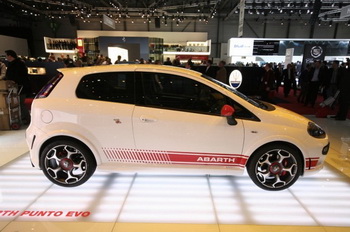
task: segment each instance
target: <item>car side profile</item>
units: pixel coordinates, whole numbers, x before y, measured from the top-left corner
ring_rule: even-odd
[[[300,176],[316,172],[322,168],[329,147],[328,136],[318,125],[306,118],[287,110],[271,104],[251,99],[225,84],[194,71],[177,67],[157,65],[143,65],[132,64],[60,69],[58,74],[39,92],[32,104],[32,121],[26,132],[26,140],[30,150],[30,156],[33,166],[40,168],[49,180],[58,185],[66,187],[80,186],[91,177],[96,169],[121,172],[202,174],[225,175],[242,175],[245,169],[254,183],[261,188],[267,190],[282,190],[291,186]]]

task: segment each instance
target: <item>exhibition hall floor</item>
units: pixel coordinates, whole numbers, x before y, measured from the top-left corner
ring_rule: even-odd
[[[292,231],[310,231],[341,232],[350,231],[350,120],[338,121],[328,118],[311,118],[324,127],[331,139],[331,148],[326,160],[325,168],[316,175],[301,178],[288,190],[273,192],[264,191],[255,186],[248,176],[214,176],[198,175],[194,176],[150,175],[106,173],[97,171],[91,179],[83,185],[75,188],[65,188],[57,186],[48,181],[42,172],[31,166],[24,138],[24,129],[17,131],[0,131],[0,232],[25,232],[30,231],[45,232],[72,231],[149,232],[202,231],[206,232],[251,231],[257,232]]]

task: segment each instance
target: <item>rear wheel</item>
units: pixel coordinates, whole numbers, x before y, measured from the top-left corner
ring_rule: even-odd
[[[248,163],[247,168],[248,173],[253,182],[262,189],[274,191],[282,190],[287,188],[294,184],[301,174],[302,168],[302,161],[300,153],[295,149],[287,145],[283,144],[276,144],[263,147],[254,153]]]
[[[43,150],[40,157],[41,167],[45,175],[49,180],[58,185],[66,187],[73,187],[81,185],[85,182],[91,177],[94,172],[96,168],[96,163],[90,150],[84,146],[77,142],[72,141],[68,140],[57,140],[47,145]]]

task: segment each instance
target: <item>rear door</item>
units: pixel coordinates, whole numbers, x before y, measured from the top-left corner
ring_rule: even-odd
[[[135,148],[132,125],[132,114],[134,110],[134,72],[108,72],[104,73],[97,73],[88,75],[82,78],[77,89],[76,94],[79,99],[76,108],[79,112],[78,124],[83,127],[87,137],[91,137],[94,143],[98,146],[97,149],[102,149],[105,156],[101,157],[103,162],[124,162],[123,154],[126,152]]]

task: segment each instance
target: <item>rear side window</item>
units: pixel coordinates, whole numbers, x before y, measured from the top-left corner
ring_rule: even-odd
[[[82,78],[77,88],[76,93],[77,97],[80,98],[94,100],[106,101],[123,103],[127,103],[134,104],[134,72],[108,72],[106,73],[96,73],[87,75]]]

